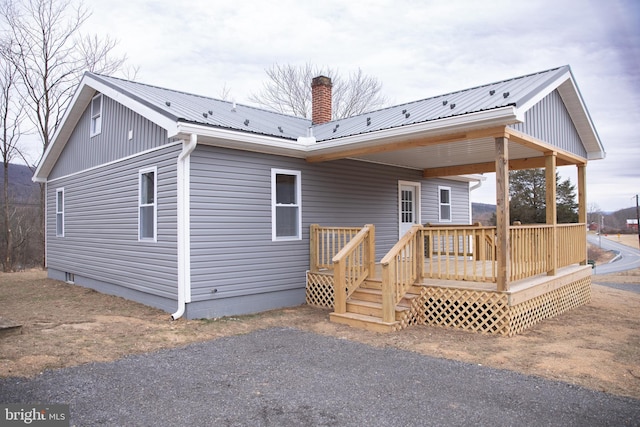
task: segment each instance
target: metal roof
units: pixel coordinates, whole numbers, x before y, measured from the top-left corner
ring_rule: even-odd
[[[311,120],[278,113],[271,111],[197,95],[148,85],[107,76],[89,75],[117,90],[123,92],[173,120],[260,134],[295,140],[299,137],[307,135],[309,127],[318,142],[410,125],[450,117],[457,116],[509,106],[519,107],[531,98],[538,89],[568,70],[568,65],[545,71],[407,103],[363,114],[318,125],[312,125]]]
[[[403,104],[352,117],[314,126],[313,131],[317,140],[321,141],[397,127],[495,109],[507,106],[519,107],[526,102],[536,93],[537,89],[566,72],[569,68],[564,66],[537,73],[510,79]]]
[[[200,143],[302,158],[312,161],[322,161],[343,157],[419,169],[489,162],[494,160],[493,139],[481,136],[454,138],[446,144],[418,144],[408,149],[400,143],[447,135],[462,135],[468,131],[506,126],[524,121],[526,112],[555,89],[560,94],[590,160],[604,158],[605,152],[568,65],[548,70],[394,106],[348,118],[312,126],[311,120],[226,101],[86,72],[67,110],[60,126],[37,168],[34,179],[44,181],[60,155],[83,112],[96,92],[102,92],[166,129],[169,137],[184,138],[196,133]],[[540,157],[544,153],[534,145],[510,142],[510,159]]]
[[[294,140],[301,136],[306,136],[307,130],[311,125],[311,120],[282,114],[249,106],[193,94],[168,89],[116,78],[86,73],[91,77],[119,91],[124,93],[158,112],[176,121],[181,121],[203,125],[284,138]]]

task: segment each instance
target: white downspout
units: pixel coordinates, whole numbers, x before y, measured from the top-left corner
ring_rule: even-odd
[[[476,184],[471,186],[469,190],[469,219],[470,225],[473,221],[472,210],[471,192],[481,187],[482,183],[482,180],[478,180]]]
[[[189,142],[183,142],[182,150],[177,159],[177,245],[178,267],[178,308],[176,312],[171,315],[172,320],[176,320],[184,314],[186,307],[186,303],[191,302],[190,250],[190,156],[197,145],[197,134],[191,134]]]

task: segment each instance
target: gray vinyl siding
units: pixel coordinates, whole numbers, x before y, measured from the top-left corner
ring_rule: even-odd
[[[122,161],[48,182],[47,187],[47,262],[50,269],[74,274],[79,285],[78,277],[98,283],[107,283],[150,295],[173,299],[177,298],[177,214],[176,159],[180,149],[180,145],[174,145]],[[138,195],[139,169],[157,166],[157,242],[138,241]],[[64,212],[64,237],[55,237],[55,197],[57,188],[64,188],[65,207]]]
[[[512,125],[510,127],[518,131],[525,133],[555,146],[569,152],[587,158],[587,153],[572,120],[558,91],[554,90],[525,113],[525,122]]]
[[[130,156],[159,146],[167,143],[167,131],[119,103],[103,95],[102,100],[102,131],[97,135],[90,138],[91,102],[86,108],[48,178],[49,180],[87,169]],[[131,129],[133,137],[130,141],[128,136]]]
[[[430,223],[435,224],[439,222],[439,186],[448,187],[451,191],[451,221],[443,224],[454,224],[458,225],[465,224],[471,224],[471,219],[469,215],[469,183],[442,179],[431,179],[422,182],[422,192],[421,196],[422,202],[422,223]]]
[[[297,159],[211,147],[199,146],[191,156],[191,280],[193,302],[269,292],[303,288],[305,271],[309,268],[309,226],[315,223],[325,226],[362,226],[370,222],[376,226],[376,255],[378,260],[398,241],[398,180],[422,182],[423,222],[427,221],[432,211],[437,213],[437,207],[425,209],[437,203],[437,182],[444,183],[452,188],[452,200],[461,223],[464,210],[468,219],[468,190],[460,202],[456,198],[468,184],[445,180],[423,181],[420,171],[347,160],[313,164]],[[271,168],[301,171],[302,195],[302,224],[303,238],[299,241],[272,241],[271,208]]]

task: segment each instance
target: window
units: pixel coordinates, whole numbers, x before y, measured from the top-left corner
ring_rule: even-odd
[[[156,240],[157,211],[156,207],[157,171],[155,167],[154,168],[144,169],[139,172],[139,240]]]
[[[439,222],[452,222],[451,201],[451,189],[448,187],[438,187],[439,195]]]
[[[91,123],[90,136],[92,137],[96,135],[101,133],[102,105],[102,94],[99,94],[92,99],[91,106]]]
[[[56,190],[56,237],[64,237],[64,189],[62,188]]]
[[[301,240],[301,172],[284,170],[272,169],[272,238],[274,241],[279,240]]]

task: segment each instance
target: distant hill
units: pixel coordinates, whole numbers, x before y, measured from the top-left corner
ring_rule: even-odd
[[[604,232],[614,232],[618,231],[627,232],[632,232],[632,230],[627,229],[627,225],[626,223],[627,219],[637,219],[636,207],[631,207],[608,213],[599,213],[591,214],[590,218],[593,222],[598,223],[602,221],[604,225]],[[603,220],[599,219],[602,214]]]
[[[38,197],[39,185],[36,183],[32,182],[33,173],[31,169],[24,165],[10,163],[9,166],[9,192],[14,202],[26,203],[36,197],[36,202]],[[0,189],[2,188],[4,181],[4,175],[0,167]],[[2,191],[0,191],[0,202],[2,199]]]
[[[600,224],[601,218],[604,225],[604,231],[612,233],[617,232],[633,232],[633,230],[628,229],[626,223],[627,219],[637,219],[636,207],[631,207],[612,212],[594,212],[588,214],[588,223]],[[472,223],[479,222],[486,226],[491,224],[491,219],[496,210],[496,206],[491,204],[476,203],[472,203]]]
[[[480,203],[472,203],[472,222],[474,223],[479,222],[486,226],[490,225],[491,218],[492,218],[496,211],[496,205]]]

